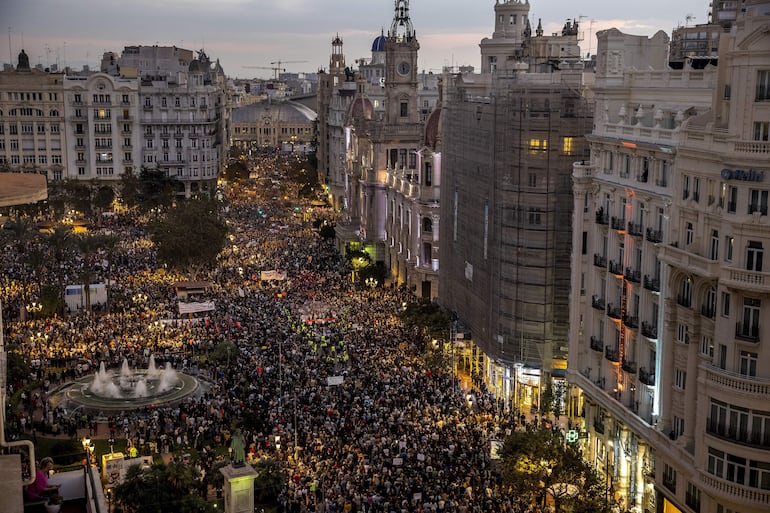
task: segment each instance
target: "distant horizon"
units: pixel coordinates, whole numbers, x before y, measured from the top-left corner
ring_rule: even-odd
[[[371,42],[382,33],[387,33],[393,17],[393,0],[376,0],[365,3],[352,0],[220,0],[213,6],[202,0],[135,0],[131,10],[113,8],[107,3],[94,0],[71,0],[65,3],[54,0],[9,1],[0,6],[0,18],[6,22],[6,37],[0,37],[0,61],[16,67],[18,53],[25,48],[32,67],[57,65],[79,71],[86,65],[98,71],[103,52],[121,53],[125,46],[175,46],[196,52],[202,48],[213,61],[218,60],[229,78],[271,78],[277,61],[287,73],[312,73],[328,68],[332,39],[340,35],[346,62],[353,67],[357,59],[371,57]],[[676,7],[663,0],[650,0],[642,5],[600,0],[593,0],[577,5],[566,0],[531,0],[530,19],[533,29],[541,19],[545,35],[560,32],[566,20],[578,20],[581,55],[596,52],[596,32],[614,27],[626,33],[650,36],[661,30],[669,35],[678,26],[699,24],[708,22],[708,1],[678,0]],[[420,47],[418,59],[418,70],[439,72],[446,66],[473,66],[477,72],[480,68],[479,42],[494,32],[494,0],[410,0],[410,15]],[[255,66],[267,69],[252,69],[245,66]]]

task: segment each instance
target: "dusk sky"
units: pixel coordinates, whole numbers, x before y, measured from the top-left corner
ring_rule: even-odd
[[[16,62],[19,51],[24,48],[32,65],[66,64],[79,71],[85,63],[97,70],[103,51],[121,52],[126,45],[174,45],[193,50],[203,48],[212,59],[219,59],[227,75],[233,77],[271,77],[270,69],[246,69],[244,65],[270,67],[272,61],[283,61],[282,67],[291,72],[312,72],[328,67],[332,39],[337,33],[343,38],[345,60],[352,66],[357,58],[370,57],[371,42],[383,29],[387,32],[394,14],[394,0],[131,0],[0,0],[0,17],[4,34],[0,38],[0,62]],[[595,34],[599,30],[614,27],[631,34],[651,35],[660,30],[670,34],[673,27],[707,22],[708,1],[704,0],[648,0],[644,2],[628,2],[617,0],[531,0],[530,19],[534,27],[541,18],[546,35],[559,31],[567,19],[579,19],[582,54],[596,50]],[[478,72],[480,65],[479,40],[491,36],[494,26],[494,0],[410,0],[410,15],[420,44],[419,69],[438,71],[446,65],[473,65]]]

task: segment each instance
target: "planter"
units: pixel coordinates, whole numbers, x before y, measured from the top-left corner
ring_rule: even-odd
[[[62,505],[60,504],[46,504],[45,507],[47,513],[59,513],[60,510]]]

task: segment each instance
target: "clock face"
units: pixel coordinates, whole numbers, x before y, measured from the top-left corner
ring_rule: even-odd
[[[410,71],[410,65],[407,61],[403,61],[398,64],[397,70],[400,75],[407,75]]]

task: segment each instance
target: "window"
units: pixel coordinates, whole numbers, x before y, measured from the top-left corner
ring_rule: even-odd
[[[700,512],[701,504],[701,491],[690,482],[688,481],[686,494],[685,499],[686,504],[692,509],[697,512]]]
[[[517,15],[513,14],[511,14],[509,18],[509,22],[511,25],[515,25],[517,20]]]
[[[735,213],[737,206],[737,188],[729,185],[728,190],[728,198],[727,211],[730,213]]]
[[[768,190],[759,190],[753,189],[749,191],[749,199],[748,214],[753,214],[754,212],[758,212],[762,215],[767,215],[768,207]]]
[[[750,339],[756,339],[759,334],[759,325],[760,307],[761,303],[759,299],[749,298],[744,298],[743,309],[743,318],[739,326],[739,334]]]
[[[756,94],[755,101],[765,101],[770,100],[770,71],[766,70],[758,70],[757,73]]]
[[[722,478],[724,474],[725,462],[725,456],[724,452],[711,447],[709,447],[708,454],[707,472],[715,476]]]
[[[541,225],[541,209],[533,207],[529,209],[528,220],[530,225]]]
[[[684,391],[686,387],[686,372],[681,369],[677,368],[675,370],[675,379],[674,383],[676,387]]]
[[[756,141],[769,141],[770,126],[770,122],[754,122],[753,139]]]
[[[537,185],[537,174],[535,173],[529,173],[528,176],[528,183],[529,187],[536,187]]]
[[[403,117],[408,117],[408,102],[406,101],[401,101],[400,106],[400,116]]]
[[[676,493],[676,482],[677,474],[676,470],[672,467],[665,463],[664,462],[663,477],[663,482],[664,486],[670,490]]]
[[[766,490],[770,490],[770,463],[750,460],[749,465],[749,487],[758,488]]]
[[[685,232],[686,236],[685,245],[688,246],[692,244],[693,242],[694,236],[694,232],[692,223],[688,222],[686,225],[686,230]]]
[[[727,460],[725,476],[724,477],[726,480],[740,484],[744,484],[746,479],[746,459],[728,453],[726,459]]]
[[[728,262],[732,262],[733,258],[734,241],[734,237],[730,236],[725,236],[725,252],[724,259]]]
[[[710,260],[718,260],[718,250],[719,238],[718,231],[712,229],[712,234],[710,248]]]
[[[758,357],[757,353],[745,351],[741,351],[740,362],[740,374],[746,376],[756,376],[757,363]]]
[[[686,175],[685,174],[682,178],[683,182],[683,186],[682,189],[683,191],[682,195],[682,199],[685,200],[689,198],[690,194],[690,176]]]
[[[731,300],[730,294],[726,292],[721,292],[721,302],[722,306],[721,311],[723,317],[729,317],[730,313],[730,298]]]
[[[701,339],[701,344],[700,348],[701,354],[710,357],[708,358],[713,358],[714,354],[714,342],[712,337],[705,335],[703,335]]]
[[[674,414],[672,424],[672,430],[674,435],[674,439],[675,439],[684,434],[684,419],[683,419],[675,415]]]
[[[757,241],[749,241],[747,249],[746,264],[746,270],[758,272],[762,272],[763,264],[763,252],[762,243]]]

